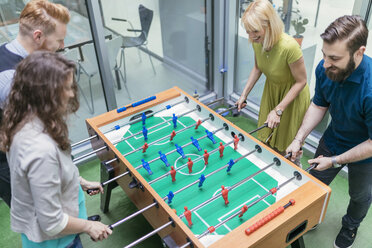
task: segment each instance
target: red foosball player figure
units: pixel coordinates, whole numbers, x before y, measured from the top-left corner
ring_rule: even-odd
[[[220,154],[220,158],[224,157],[223,156],[224,148],[225,148],[223,144],[222,143],[221,141],[220,143],[219,150]]]
[[[170,136],[170,140],[171,142],[176,135],[176,132],[173,130]]]
[[[239,141],[239,139],[237,135],[235,135],[234,138],[234,150],[237,150]]]
[[[145,153],[148,147],[149,147],[147,143],[145,142],[142,148],[142,152]]]
[[[222,193],[223,198],[225,201],[225,205],[229,204],[228,197],[228,191],[229,193],[228,189],[226,189],[222,184],[221,188],[222,188],[221,194]]]
[[[191,227],[192,223],[193,224],[191,220],[192,213],[185,205],[184,209],[185,209],[184,215],[186,219],[188,222],[189,227]]]
[[[241,209],[241,214],[240,212],[239,217],[240,219],[247,210],[248,210],[248,206],[246,205],[244,205]]]
[[[171,168],[170,173],[172,178],[172,182],[175,182],[176,181],[175,177],[176,173],[176,171],[172,165]]]
[[[200,119],[199,119],[196,124],[195,129],[198,129],[199,125],[202,123]]]
[[[192,173],[193,161],[192,163],[191,158],[188,158],[187,167],[188,165],[189,173]]]
[[[205,148],[204,153],[203,157],[204,156],[205,165],[208,165],[209,154]]]

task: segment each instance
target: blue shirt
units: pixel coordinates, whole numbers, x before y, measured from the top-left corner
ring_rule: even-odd
[[[67,246],[75,239],[76,235],[77,234],[67,235],[58,239],[48,240],[38,243],[29,240],[25,234],[21,234],[22,246],[24,248],[63,248]],[[79,188],[79,214],[78,218],[85,219],[87,219],[87,213],[85,205],[85,198],[84,193],[80,185]]]
[[[0,108],[3,108],[10,92],[15,71],[14,69],[10,69],[2,72],[0,72]],[[22,45],[16,39],[10,42],[11,43],[6,44],[6,48],[11,52],[24,58],[29,55],[28,54],[28,53]]]
[[[329,107],[329,111],[332,118],[331,122],[323,136],[326,145],[333,155],[337,155],[341,154],[363,142],[372,138],[372,84],[371,80],[372,66],[372,59],[365,54],[360,64],[347,79],[341,82],[335,82],[326,77],[324,65],[324,59],[319,63],[316,69],[316,83],[315,94],[312,102],[318,106]],[[370,158],[357,162],[360,163],[372,163],[372,153]]]

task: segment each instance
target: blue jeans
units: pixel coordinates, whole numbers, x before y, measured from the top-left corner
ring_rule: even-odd
[[[65,247],[68,248],[83,248],[80,237],[80,235],[76,235],[75,239],[67,246]]]
[[[346,214],[342,217],[342,226],[349,228],[358,228],[360,224],[366,216],[372,201],[372,163],[359,164],[357,162],[343,166],[348,166],[348,171],[349,193],[350,199]],[[322,171],[311,170],[310,174],[317,178],[321,181],[328,185],[332,182],[335,177],[342,168],[330,168],[326,170]],[[322,137],[314,157],[321,155],[328,157],[335,155],[330,152],[326,146]]]

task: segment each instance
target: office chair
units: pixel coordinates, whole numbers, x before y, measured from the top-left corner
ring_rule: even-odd
[[[147,46],[148,40],[147,40],[149,32],[153,17],[153,11],[147,8],[142,5],[139,5],[139,14],[141,25],[141,29],[133,29],[131,22],[125,19],[115,18],[111,20],[128,22],[132,28],[126,31],[133,32],[140,32],[140,35],[134,37],[124,36],[122,45],[121,50],[120,63],[120,67],[123,63],[124,69],[124,82],[126,82],[126,77],[125,54],[125,48],[137,47],[138,48],[142,46],[148,50]],[[156,73],[150,54],[148,54],[155,76]]]
[[[110,66],[111,70],[115,70],[116,75],[120,75],[120,76],[124,83],[124,87],[126,88],[128,95],[129,99],[131,100],[130,92],[129,92],[126,81],[125,81],[122,73],[120,69],[121,68],[121,64],[117,65],[117,56],[119,52],[122,48],[121,49],[122,43],[122,39],[121,35],[107,41],[106,42],[108,50],[108,54]],[[120,89],[120,79],[117,78],[117,81],[118,89]]]
[[[82,67],[77,47],[73,49],[65,49],[65,51],[61,54],[64,56],[68,59],[73,61],[76,65],[75,77],[79,89],[79,93],[83,96],[84,100],[86,103],[90,113],[92,114],[94,113],[94,109],[91,84],[90,78],[95,75],[98,71],[97,69],[94,73],[93,68],[90,72],[90,74]],[[89,103],[88,99],[84,93],[84,92],[81,87],[80,82],[80,76],[82,72],[83,71],[88,75],[89,79],[90,92],[91,100],[91,106]],[[89,75],[93,75],[91,76],[89,78]],[[89,67],[88,72],[90,69]]]
[[[81,48],[83,56],[84,56],[84,60],[80,60],[79,63],[78,74],[84,74],[88,77],[89,89],[91,103],[90,105],[87,103],[89,110],[93,115],[94,111],[94,106],[92,88],[92,83],[91,81],[92,77],[98,74],[98,65],[95,53],[95,51],[93,43],[88,43],[90,44],[83,45]],[[84,95],[85,96],[83,92],[82,95]]]

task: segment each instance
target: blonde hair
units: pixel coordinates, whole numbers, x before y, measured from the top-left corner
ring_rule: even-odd
[[[52,3],[46,0],[33,0],[28,3],[22,11],[19,18],[19,31],[22,36],[26,36],[31,35],[37,28],[44,32],[45,36],[54,32],[55,32],[56,26],[56,20],[62,23],[67,24],[70,19],[70,15],[68,9],[62,5],[58,4]]]
[[[282,33],[283,33],[284,25],[282,21],[276,12],[271,3],[267,0],[255,0],[254,2],[250,3],[244,13],[241,21],[243,25],[247,32],[249,32],[265,30],[265,34],[263,44],[263,50],[266,51],[271,50],[274,45],[278,42]]]

